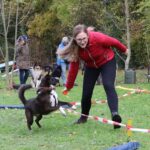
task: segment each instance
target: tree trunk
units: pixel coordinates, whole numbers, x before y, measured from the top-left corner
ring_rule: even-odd
[[[127,38],[127,45],[129,52],[125,62],[125,70],[128,70],[129,69],[129,65],[131,56],[131,52],[130,41],[130,36],[129,23],[129,19],[130,19],[129,15],[129,11],[128,0],[125,0],[125,9],[126,23],[126,28],[127,32],[126,30]]]
[[[5,53],[6,51],[5,56],[5,65],[6,79],[7,79],[6,82],[6,86],[9,87],[9,71],[8,60],[9,62],[8,53],[8,47],[7,32],[6,23],[5,14],[4,5],[4,1],[2,0],[1,13],[2,17],[2,21],[4,30],[5,44]]]
[[[0,13],[1,11],[2,5],[2,1],[0,1]]]
[[[16,42],[17,38],[18,26],[18,16],[19,4],[18,0],[16,1],[17,5],[16,8],[17,6],[16,11],[16,16],[15,29],[15,36],[14,49],[14,55],[13,60],[15,63],[16,49]],[[11,71],[12,73],[10,79],[10,83],[12,86],[13,82],[13,75],[14,67],[12,67]]]

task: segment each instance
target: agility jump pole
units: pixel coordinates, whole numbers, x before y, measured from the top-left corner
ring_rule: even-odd
[[[129,88],[120,86],[116,86],[116,88],[123,89],[123,90],[136,91],[137,93],[141,93],[150,94],[150,91],[146,89],[136,88],[137,89],[131,88]]]
[[[22,105],[0,105],[0,109],[24,109],[24,106]]]
[[[136,90],[129,92],[125,94],[123,94],[123,95],[118,97],[119,99],[123,98],[127,96],[129,96],[133,94],[142,93],[141,91],[134,91]],[[92,100],[92,104],[102,104],[107,103],[107,100]],[[69,103],[76,106],[80,106],[82,104],[79,102],[71,102]]]
[[[98,121],[104,124],[114,125],[118,125],[125,128],[130,131],[141,132],[146,133],[150,133],[150,129],[135,128],[129,125],[124,124],[120,123],[110,120],[109,120],[105,118],[101,118],[97,116],[88,116],[84,114],[80,114],[83,116],[85,116],[93,120]],[[22,105],[13,105],[15,106],[9,105],[1,105],[0,108],[7,109],[24,109],[24,106]],[[64,109],[71,113],[73,113],[79,115],[80,113],[70,109]]]
[[[69,112],[77,115],[79,115],[79,114],[83,116],[89,117],[88,118],[93,120],[98,121],[104,124],[114,125],[118,125],[124,128],[126,128],[126,130],[134,131],[137,132],[150,133],[150,129],[135,128],[130,125],[125,125],[127,124],[120,123],[110,120],[109,120],[105,118],[101,118],[97,116],[92,116],[88,115],[90,116],[83,114],[81,114],[80,113],[73,110],[67,109],[65,109]]]
[[[24,109],[24,106],[22,105],[0,105],[0,109]],[[138,93],[143,93],[140,91],[134,91],[136,90],[132,91],[122,95],[123,96],[118,97],[120,98],[118,99],[123,98],[127,96],[131,96],[130,95]],[[92,104],[102,104],[107,103],[107,100],[92,100]],[[75,106],[79,106],[82,104],[79,102],[71,102],[69,103]]]

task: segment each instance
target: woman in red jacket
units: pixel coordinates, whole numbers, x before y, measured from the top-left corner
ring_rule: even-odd
[[[114,85],[116,74],[116,63],[113,50],[112,51],[111,47],[114,47],[127,55],[128,51],[126,47],[116,39],[113,38],[102,33],[93,31],[87,29],[85,25],[80,24],[76,26],[75,25],[73,32],[73,38],[70,42],[67,47],[65,47],[64,51],[57,51],[57,54],[61,57],[67,59],[70,63],[70,64],[66,85],[66,89],[63,91],[64,93],[70,90],[73,86],[78,72],[80,59],[81,60],[83,60],[85,64],[85,70],[83,82],[83,88],[81,104],[82,110],[82,114],[80,118],[74,123],[79,124],[87,122],[87,120],[91,106],[91,100],[94,87],[94,86],[99,75],[101,73],[103,85],[107,96],[108,104],[109,107],[111,112],[112,118],[112,120],[120,123],[122,120],[119,114],[118,113],[118,98],[117,94],[115,90],[115,85]],[[118,125],[114,125],[114,129],[119,128],[121,127]]]

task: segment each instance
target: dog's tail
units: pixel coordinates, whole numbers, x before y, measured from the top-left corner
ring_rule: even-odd
[[[27,101],[24,95],[25,91],[28,89],[32,88],[32,85],[30,84],[24,84],[20,86],[18,93],[20,99],[23,104],[25,105]]]

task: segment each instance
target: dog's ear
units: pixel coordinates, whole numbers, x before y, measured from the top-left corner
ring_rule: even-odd
[[[41,64],[38,62],[34,62],[33,67],[33,69],[36,69],[36,67],[40,69],[41,69]]]
[[[44,66],[43,69],[49,76],[52,71],[52,67],[48,65],[46,66]]]

